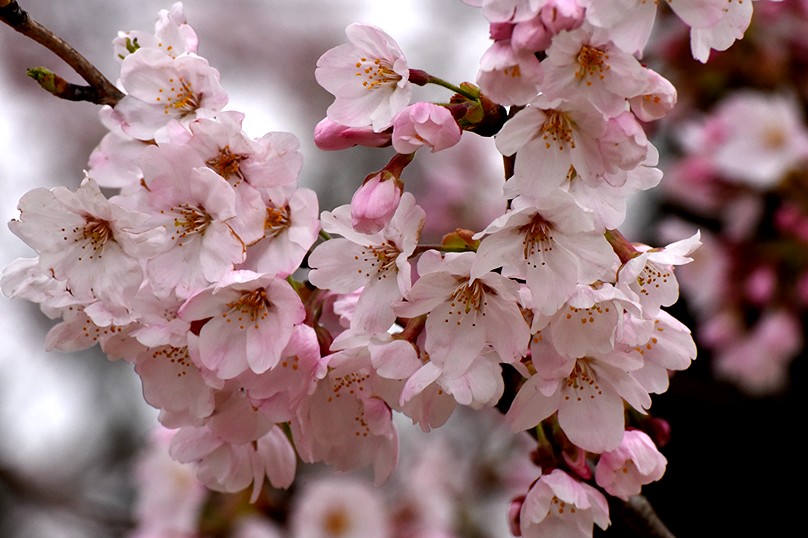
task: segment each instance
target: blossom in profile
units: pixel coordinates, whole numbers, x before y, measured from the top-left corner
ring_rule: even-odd
[[[429,102],[418,102],[406,108],[395,117],[393,126],[392,145],[397,152],[402,154],[413,153],[422,146],[430,148],[433,153],[453,146],[459,142],[462,134],[458,125],[447,108]]]
[[[643,485],[659,480],[665,472],[667,461],[647,434],[639,430],[630,430],[625,432],[623,439],[619,447],[614,450],[603,453],[598,461],[595,471],[595,478],[598,485],[602,487],[610,494],[627,501],[631,496],[639,494]]]
[[[569,538],[591,538],[595,523],[604,530],[610,525],[608,505],[605,496],[593,487],[578,481],[559,469],[554,469],[551,473],[541,476],[528,492],[521,507],[519,518],[521,532],[524,538],[564,537]]]
[[[403,53],[394,39],[377,27],[365,24],[355,23],[345,28],[349,42],[330,49],[319,58],[315,74],[318,83],[335,96],[335,101],[327,110],[327,117],[331,120],[350,127],[360,127],[371,125],[375,131],[380,132],[392,125],[393,119],[410,101],[412,86],[409,82],[409,68]]]

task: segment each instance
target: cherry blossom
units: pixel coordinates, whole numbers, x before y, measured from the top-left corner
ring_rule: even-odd
[[[428,147],[434,152],[446,149],[458,143],[461,136],[461,131],[448,109],[431,103],[420,102],[409,106],[402,111],[395,117],[393,125],[392,144],[395,150],[400,153],[412,153],[422,146]]]
[[[349,43],[338,46],[324,53],[318,61],[315,76],[319,84],[336,96],[335,102],[327,109],[327,118],[350,127],[360,127],[371,125],[377,133],[392,125],[394,116],[409,104],[412,89],[409,80],[409,69],[406,59],[396,42],[387,34],[376,26],[355,23],[345,28]]]
[[[206,59],[192,54],[188,54],[172,58],[155,49],[144,48],[126,57],[121,65],[121,83],[128,93],[115,108],[121,119],[123,132],[134,138],[142,140],[151,140],[160,128],[165,127],[169,120],[175,119],[187,122],[199,117],[209,116],[222,109],[227,103],[227,96],[221,87],[218,71],[211,67]]]
[[[667,460],[658,450],[648,435],[639,430],[630,430],[625,432],[621,445],[617,449],[605,452],[600,456],[595,471],[595,477],[598,485],[605,489],[608,493],[627,501],[630,496],[640,494],[641,486],[660,479],[665,471]]]
[[[294,331],[294,326],[302,322],[305,316],[304,308],[298,296],[286,281],[274,276],[243,270],[231,272],[217,283],[195,294],[181,307],[179,314],[181,318],[191,322],[209,319],[199,331],[199,363],[214,371],[223,379],[230,379],[249,369],[257,373],[265,372],[277,364]]]
[[[28,192],[19,202],[20,218],[9,223],[10,230],[39,252],[39,266],[59,280],[65,281],[74,296],[88,302],[97,298],[116,306],[125,306],[140,286],[144,277],[141,262],[157,254],[163,245],[165,230],[161,227],[147,227],[148,215],[127,210],[104,197],[96,183],[87,177],[74,193],[63,187],[56,187],[50,190],[40,188]]]
[[[403,297],[408,296],[411,285],[411,269],[408,259],[414,251],[424,220],[424,211],[416,205],[414,197],[409,193],[404,193],[396,211],[385,228],[373,234],[366,234],[355,231],[351,225],[350,207],[341,205],[332,212],[324,212],[321,219],[324,230],[330,233],[341,234],[342,238],[332,239],[318,246],[310,255],[309,262],[312,268],[308,279],[318,287],[342,293],[349,293],[363,287],[353,317],[352,326],[370,332],[387,331],[395,319],[392,304]]]
[[[576,359],[563,355],[554,349],[554,342],[546,334],[540,333],[533,336],[530,349],[536,371],[521,387],[506,416],[515,431],[529,429],[557,412],[559,425],[572,443],[588,451],[598,453],[616,448],[620,443],[625,429],[624,400],[637,410],[641,412],[651,404],[649,395],[630,374],[630,370],[636,370],[642,366],[642,359],[629,353],[607,353],[583,357]]]
[[[501,362],[513,362],[524,355],[529,338],[529,328],[518,306],[517,283],[491,271],[477,278],[470,276],[476,255],[470,252],[441,256],[437,251],[428,251],[422,255],[418,263],[419,278],[414,284],[407,301],[396,306],[395,311],[400,316],[411,317],[427,314],[425,348],[432,364],[438,368],[446,379],[455,379],[467,373],[487,344],[493,348]]]
[[[522,536],[526,538],[536,538],[547,536],[579,537],[584,538],[592,536],[593,527],[596,523],[601,529],[605,529],[610,525],[608,505],[604,495],[591,486],[576,480],[560,469],[556,469],[548,474],[542,476],[529,490],[521,507],[519,519]]]
[[[543,196],[557,188],[567,179],[571,165],[581,176],[590,177],[603,173],[606,167],[596,140],[606,132],[607,121],[585,101],[549,101],[545,96],[540,96],[509,120],[496,137],[497,149],[506,156],[516,154],[515,175],[506,183],[506,195],[514,197],[519,194]]]
[[[496,220],[474,237],[479,238],[486,234],[479,247],[473,273],[475,277],[502,265],[506,274],[525,278],[535,298],[541,298],[536,309],[547,315],[555,313],[574,292],[579,282],[593,282],[601,278],[615,263],[615,255],[601,233],[595,231],[592,216],[576,204],[572,196],[560,189],[536,201],[521,197],[512,201],[512,210]]]

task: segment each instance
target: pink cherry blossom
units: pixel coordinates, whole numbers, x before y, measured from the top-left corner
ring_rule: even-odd
[[[601,529],[606,529],[610,524],[608,506],[605,496],[593,487],[576,480],[560,469],[555,469],[550,473],[542,476],[529,490],[521,507],[519,519],[521,533],[524,538],[541,538],[549,536],[569,538],[588,538],[592,536],[593,527],[596,523]]]
[[[440,151],[453,146],[459,142],[462,133],[458,125],[447,108],[427,102],[419,102],[407,107],[396,116],[393,123],[392,145],[397,152],[402,154],[413,153],[421,146],[430,147],[432,152]]]
[[[530,350],[536,372],[521,387],[506,416],[515,432],[534,427],[543,420],[557,412],[559,425],[572,443],[588,451],[599,453],[616,448],[620,443],[625,429],[624,400],[640,412],[650,406],[650,396],[629,373],[643,365],[640,357],[626,353],[593,355],[576,359],[562,355],[555,350],[554,343],[546,334],[539,333],[532,338]]]
[[[193,168],[189,174],[171,173],[150,178],[145,200],[156,224],[165,226],[170,234],[169,248],[148,262],[146,270],[156,294],[164,296],[172,292],[178,296],[184,298],[218,280],[245,259],[245,245],[233,231],[228,222],[236,216],[236,194],[231,186],[212,170],[205,168]],[[166,153],[167,146],[149,148],[143,155],[148,157],[152,153]],[[181,166],[164,169],[170,171],[182,171]],[[182,155],[182,151],[176,153],[172,151],[167,155]],[[153,167],[144,165],[148,173]]]
[[[309,274],[309,281],[321,289],[330,289],[339,293],[350,293],[364,286],[356,307],[352,323],[353,328],[371,332],[387,331],[395,319],[392,304],[403,297],[408,296],[411,285],[411,269],[408,259],[414,252],[424,220],[424,211],[416,205],[414,197],[409,193],[404,193],[396,211],[385,228],[373,234],[366,234],[355,231],[350,224],[349,206],[340,206],[332,212],[324,212],[321,219],[324,230],[330,233],[341,234],[342,238],[332,239],[318,246],[309,256],[309,263],[312,268]]]
[[[351,127],[360,127],[371,125],[375,131],[380,132],[392,125],[393,117],[409,103],[412,89],[409,79],[409,69],[406,59],[396,42],[387,34],[377,27],[365,24],[354,23],[345,28],[349,43],[338,46],[324,53],[318,61],[315,76],[319,84],[335,96],[335,102],[327,109],[327,117],[333,121]]]
[[[586,25],[571,31],[564,31],[554,37],[552,45],[547,51],[547,57],[542,63],[544,80],[540,90],[550,99],[576,95],[588,101],[605,116],[612,117],[624,111],[626,107],[626,99],[639,95],[648,83],[648,76],[645,70],[634,56],[621,50],[605,37],[601,38],[597,37],[590,26]]]
[[[209,116],[222,109],[227,103],[227,95],[220,86],[219,73],[203,58],[189,53],[173,59],[156,49],[147,48],[139,50],[125,58],[121,67],[121,83],[128,93],[114,108],[122,120],[122,129],[128,135],[141,140],[149,140],[155,138],[155,133],[173,119],[188,122],[198,117]]]
[[[266,204],[266,212],[263,237],[248,247],[246,261],[238,268],[286,276],[292,274],[299,266],[318,236],[320,225],[318,218],[319,208],[316,193],[309,189],[295,189],[290,196],[275,200],[269,200]]]
[[[474,237],[478,239],[485,235],[478,249],[473,275],[477,276],[501,266],[505,269],[504,274],[525,278],[539,311],[547,315],[554,314],[575,291],[579,282],[592,282],[600,279],[616,263],[616,256],[601,232],[595,230],[592,215],[576,204],[572,196],[562,190],[557,190],[544,197],[535,200],[519,196],[512,203],[512,210],[499,218]]]
[[[507,105],[525,105],[534,99],[539,91],[543,76],[541,65],[534,52],[514,49],[511,44],[510,40],[501,40],[493,43],[481,58],[476,80],[478,84],[487,97],[497,102]]]
[[[302,322],[305,316],[305,311],[299,297],[286,281],[276,277],[243,270],[231,273],[212,286],[195,294],[183,305],[179,312],[180,318],[190,321],[208,320],[202,327],[199,334],[199,363],[216,372],[222,379],[230,379],[249,369],[259,374],[276,366],[294,331],[294,326]]]
[[[41,188],[28,192],[19,202],[20,218],[9,223],[10,229],[39,253],[39,265],[56,279],[64,281],[75,297],[87,302],[100,299],[114,306],[125,306],[140,286],[144,278],[142,262],[158,253],[163,246],[165,230],[161,227],[147,227],[148,215],[127,210],[113,201],[106,199],[93,179],[86,178],[74,193],[61,186],[49,190]]]
[[[764,312],[758,322],[745,334],[740,334],[727,346],[716,353],[714,365],[717,376],[735,382],[751,395],[767,395],[782,389],[789,381],[789,365],[802,348],[804,339],[800,324],[792,313],[784,310],[770,310]]]
[[[176,57],[184,53],[197,53],[198,39],[196,33],[188,23],[183,10],[182,2],[175,2],[169,10],[164,9],[159,11],[155,26],[154,35],[141,31],[118,32],[118,36],[113,41],[113,48],[116,59],[121,60],[136,50],[143,48],[152,48],[158,50],[171,57]]]
[[[299,455],[306,462],[322,461],[340,470],[350,470],[370,465],[373,469],[374,481],[378,485],[385,481],[398,463],[398,431],[393,421],[391,408],[372,391],[373,370],[369,364],[357,365],[353,354],[344,354],[331,357],[329,364],[331,368],[327,377],[319,382],[313,394],[302,402],[297,418],[290,423]]]
[[[693,57],[703,63],[707,61],[711,49],[721,51],[728,49],[735,41],[742,38],[751,21],[753,9],[752,2],[748,0],[732,0],[725,2],[718,0],[713,0],[712,5],[720,4],[722,8],[720,18],[712,24],[706,25],[701,21],[697,24],[691,24],[691,49]],[[677,2],[670,1],[671,5],[675,6]]]
[[[679,286],[673,270],[673,266],[691,262],[690,254],[697,249],[700,244],[700,233],[696,232],[693,236],[661,248],[644,247],[639,255],[629,260],[622,266],[618,275],[618,286],[625,291],[627,295],[638,300],[643,310],[643,315],[649,319],[655,317],[662,306],[670,306],[677,301],[679,293]]]
[[[169,456],[169,445],[174,435],[173,431],[158,426],[150,433],[145,450],[138,457],[135,463],[134,475],[137,491],[135,509],[137,520],[137,527],[134,531],[134,536],[181,536],[190,535],[196,531],[203,504],[208,492],[202,483],[195,479],[193,466],[179,462]]]
[[[531,18],[536,15],[543,0],[462,0],[466,3],[476,7],[481,7],[483,15],[491,22],[516,22]]]
[[[604,452],[599,459],[595,471],[595,478],[598,485],[611,495],[618,497],[626,501],[632,496],[639,494],[643,485],[659,480],[665,472],[667,460],[658,450],[648,435],[638,430],[630,430],[625,432],[623,439],[619,447],[611,451]]]
[[[601,114],[584,101],[549,101],[541,95],[506,123],[496,137],[497,149],[506,156],[516,154],[514,176],[506,182],[506,195],[513,197],[517,195],[542,196],[556,189],[566,180],[572,165],[579,176],[590,177],[603,173],[607,167],[596,140],[606,132],[607,124]]]
[[[723,137],[717,141],[715,149],[708,154],[719,172],[730,181],[736,181],[758,188],[770,188],[777,184],[787,172],[804,164],[808,159],[808,132],[803,124],[802,113],[794,99],[784,95],[771,95],[749,92],[739,92],[724,100],[714,112],[714,121],[719,123]]]
[[[490,345],[498,356],[498,361],[511,363],[524,356],[529,339],[529,328],[519,308],[516,282],[491,271],[475,278],[471,275],[476,253],[449,253],[442,257],[437,251],[428,251],[422,255],[418,263],[419,278],[414,284],[407,301],[396,306],[395,311],[400,316],[411,317],[427,314],[425,350],[431,361],[446,379],[456,379],[466,374],[486,345]]]

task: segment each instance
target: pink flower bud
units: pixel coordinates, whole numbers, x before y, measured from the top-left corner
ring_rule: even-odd
[[[315,145],[321,150],[332,151],[346,149],[357,145],[369,147],[384,147],[390,145],[391,131],[374,132],[371,126],[363,127],[350,127],[325,118],[316,125],[314,132]]]
[[[522,537],[520,518],[521,510],[525,500],[525,495],[519,495],[511,500],[508,509],[508,521],[510,530],[513,536],[518,537]]]
[[[374,176],[363,184],[354,194],[351,201],[352,226],[359,232],[371,234],[380,231],[390,219],[398,206],[402,190],[393,174],[383,172]]]
[[[450,111],[444,107],[426,102],[418,102],[406,108],[394,118],[392,143],[397,152],[403,154],[414,153],[419,147],[424,146],[431,148],[432,152],[439,151],[453,146],[459,142],[462,133]]]

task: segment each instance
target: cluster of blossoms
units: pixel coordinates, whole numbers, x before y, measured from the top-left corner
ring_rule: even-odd
[[[804,53],[808,44],[801,29],[808,21],[808,5],[804,3],[770,4],[756,16],[760,32],[752,32],[743,55],[756,59],[772,57],[769,67],[749,73],[731,51],[719,58],[723,77],[689,85],[689,101],[703,109],[699,119],[680,126],[675,132],[677,146],[682,150],[681,158],[672,165],[663,192],[667,206],[676,217],[662,221],[661,234],[676,234],[696,224],[702,229],[703,243],[696,260],[681,273],[684,290],[697,322],[699,343],[713,353],[713,368],[717,377],[734,382],[749,394],[760,396],[785,390],[792,360],[803,351],[803,316],[808,302],[808,262],[804,254],[808,240],[808,200],[805,195],[808,164],[808,129],[805,118],[808,89],[799,73],[804,70]],[[716,79],[733,86],[724,89],[727,95],[716,103],[704,97],[715,94]]]
[[[529,431],[536,440],[536,473],[511,507],[513,534],[587,536],[610,523],[606,494],[627,500],[664,473],[663,426],[647,415],[651,396],[667,390],[670,371],[686,369],[697,353],[689,329],[665,311],[679,296],[673,267],[690,262],[700,234],[660,247],[632,244],[617,229],[625,221],[627,197],[659,184],[658,153],[641,125],[665,116],[677,101],[673,85],[638,60],[649,38],[657,3],[583,0],[486,0],[475,2],[490,22],[493,44],[482,60],[476,83],[456,86],[411,67],[395,41],[380,29],[360,23],[347,27],[347,42],[325,53],[318,62],[315,77],[336,98],[314,134],[318,146],[331,151],[353,146],[392,147],[396,153],[382,170],[367,176],[349,204],[321,213],[314,192],[297,186],[302,159],[294,136],[275,132],[253,140],[241,130],[241,113],[223,110],[228,101],[216,70],[197,54],[197,39],[178,4],[160,14],[154,33],[122,32],[115,41],[124,99],[100,113],[109,132],[91,156],[88,174],[78,189],[35,189],[23,197],[10,229],[38,252],[35,259],[18,260],[2,272],[3,293],[33,301],[59,323],[47,334],[47,348],[72,352],[98,343],[109,358],[131,362],[162,425],[175,431],[169,451],[176,461],[193,464],[197,480],[212,489],[233,493],[252,487],[251,501],[259,499],[265,482],[283,489],[295,479],[297,461],[323,462],[341,470],[371,466],[377,484],[386,480],[398,463],[398,435],[392,412],[400,412],[425,431],[442,426],[460,405],[477,410],[500,405],[513,431]],[[480,231],[456,230],[439,245],[419,244],[426,214],[404,185],[403,173],[419,152],[451,149],[465,132],[492,137],[507,166],[502,198],[508,210]],[[691,29],[693,55],[704,62],[711,48],[724,49],[743,34],[752,3],[706,0],[671,4]],[[453,91],[448,103],[411,102],[415,86],[433,83]],[[99,187],[121,190],[108,199]]]

